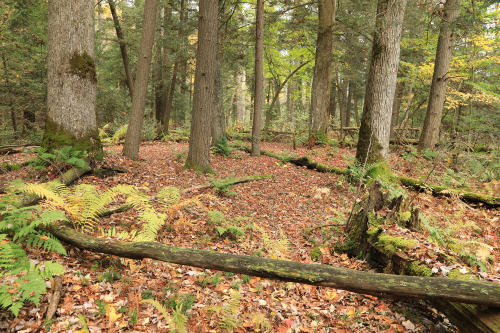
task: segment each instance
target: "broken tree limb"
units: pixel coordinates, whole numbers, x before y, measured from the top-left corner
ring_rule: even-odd
[[[62,277],[60,276],[55,276],[54,279],[54,291],[49,305],[47,309],[45,321],[48,322],[53,318],[55,314],[61,297],[62,291]]]
[[[403,276],[366,272],[330,266],[223,253],[207,250],[168,246],[157,242],[124,242],[116,240],[99,238],[85,235],[73,229],[60,225],[50,225],[46,229],[61,241],[75,246],[81,249],[133,259],[142,259],[149,258],[161,261],[172,263],[262,277],[266,278],[335,288],[382,297],[402,297],[479,304],[500,307],[500,285],[486,282],[457,280],[445,278],[438,278]]]

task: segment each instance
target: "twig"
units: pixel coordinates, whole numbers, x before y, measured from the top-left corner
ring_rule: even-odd
[[[54,291],[49,305],[46,313],[46,317],[45,321],[48,322],[53,318],[55,314],[61,297],[62,291],[62,277],[60,276],[55,276],[54,279]]]

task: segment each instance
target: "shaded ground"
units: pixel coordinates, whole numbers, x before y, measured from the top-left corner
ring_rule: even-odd
[[[274,332],[446,332],[455,330],[436,310],[422,302],[392,301],[332,289],[253,278],[146,260],[131,262],[68,247],[69,257],[56,259],[67,268],[64,277],[64,292],[51,332],[80,331],[83,327],[81,313],[91,332],[133,331],[138,332],[165,332],[169,329],[163,315],[150,304],[138,302],[145,298],[152,298],[165,303],[171,313],[180,303],[189,319],[187,332],[222,332],[226,318],[213,307],[233,305],[235,332],[252,332],[265,328],[267,322]],[[366,191],[348,183],[343,176],[321,173],[282,163],[268,156],[252,157],[242,151],[233,151],[229,157],[212,156],[212,164],[220,177],[271,174],[274,178],[232,186],[229,193],[218,193],[213,189],[190,192],[183,198],[194,197],[202,193],[211,195],[199,198],[205,208],[222,212],[225,217],[224,225],[238,227],[244,233],[240,236],[221,236],[205,210],[193,205],[175,212],[171,222],[160,232],[158,240],[169,245],[211,249],[223,252],[272,257],[307,262],[317,261],[324,264],[364,270],[370,269],[366,263],[334,252],[334,246],[344,240],[343,226],[357,198],[364,198]],[[468,252],[467,271],[489,281],[499,281],[500,260],[498,243],[500,212],[467,205],[455,198],[437,198],[425,193],[408,192],[432,226],[438,229],[443,237],[453,237],[464,243],[464,257]],[[102,179],[93,176],[85,177],[78,182],[92,184],[104,190],[117,184],[134,184],[153,196],[164,186],[187,188],[207,182],[210,177],[181,169],[189,146],[185,143],[146,142],[141,146],[140,163],[121,158],[121,146],[108,147],[104,164],[127,169],[126,173]],[[442,183],[446,165],[408,155],[402,153],[393,155],[391,162],[394,169],[404,174],[424,178],[434,168],[429,180]],[[17,318],[0,311],[0,330],[31,332],[41,329],[50,293],[38,307],[25,307]],[[450,251],[446,244],[438,244],[421,235],[415,235],[421,246],[412,254],[434,268],[437,275],[445,274],[450,267],[435,253]],[[292,152],[299,156],[307,155],[319,162],[332,166],[345,167],[354,153],[353,149],[319,148],[311,150],[300,148]],[[115,231],[130,230],[139,227],[136,212],[132,210],[103,219],[94,235],[101,235],[114,227]],[[19,178],[35,181],[40,174],[34,171],[18,170],[0,176],[2,181]],[[499,196],[495,181],[487,186],[472,177],[471,187]],[[275,143],[264,143],[262,148],[284,154],[292,151],[291,146]],[[0,162],[24,160],[28,157],[19,154],[0,157]],[[32,253],[33,258],[40,261],[52,257],[50,253]],[[393,226],[388,232],[405,234],[409,231]],[[477,241],[487,246],[472,247]],[[486,255],[482,262],[479,255]]]

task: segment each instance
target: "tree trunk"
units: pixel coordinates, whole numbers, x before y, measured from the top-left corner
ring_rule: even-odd
[[[165,135],[169,133],[169,126],[172,115],[173,99],[174,101],[175,89],[177,84],[177,80],[179,61],[177,60],[174,65],[172,73],[172,76],[168,91],[163,118],[163,132]]]
[[[97,81],[94,56],[94,2],[82,0],[77,1],[51,0],[48,7],[49,16],[48,33],[48,77],[47,100],[48,109],[42,146],[52,149],[62,146],[72,146],[76,150],[85,151],[98,156],[103,152],[98,135],[96,119],[96,95]]]
[[[294,90],[295,84],[292,80],[287,84],[286,105],[286,109],[287,117],[286,115],[287,122],[287,126],[284,128],[291,131],[295,130],[294,122],[295,106],[295,101],[292,95],[292,91]]]
[[[235,76],[236,94],[236,122],[243,126],[245,122],[245,118],[246,96],[246,74],[244,68],[241,73],[239,73]]]
[[[263,55],[264,11],[264,0],[257,0],[256,7],[256,24],[255,59],[255,79],[253,122],[252,131],[252,149],[251,156],[260,156],[261,134],[261,128],[262,108],[264,101],[264,85],[263,62]]]
[[[403,276],[366,272],[350,269],[334,267],[326,265],[312,264],[223,253],[200,249],[174,247],[155,242],[126,242],[89,236],[59,225],[47,226],[48,231],[62,241],[86,250],[134,259],[150,258],[175,264],[188,265],[202,268],[219,270],[273,279],[335,288],[384,297],[394,296],[432,300],[440,300],[496,306],[500,307],[500,291],[497,284],[493,283],[474,281],[466,281],[442,278]]]
[[[309,135],[317,137],[326,140],[327,125],[326,120],[330,98],[330,91],[333,44],[333,28],[335,20],[335,14],[336,0],[319,0],[318,5],[318,18],[319,22],[317,38],[314,75],[311,94],[310,117],[310,122]]]
[[[158,0],[146,0],[144,7],[143,24],[139,52],[139,57],[136,74],[136,79],[134,88],[131,113],[129,119],[128,128],[122,153],[126,157],[135,160],[139,160],[139,148],[141,139],[141,135],[144,111],[146,102],[148,82],[152,55],[152,49],[154,41],[155,25],[156,21]]]
[[[366,87],[365,100],[359,133],[356,158],[360,164],[382,162],[388,170],[387,162],[390,134],[390,127],[392,107],[396,85],[397,72],[400,53],[400,43],[405,7],[408,0],[378,0],[377,17],[373,41],[371,62]]]
[[[404,82],[399,82],[396,86],[396,92],[393,103],[391,119],[390,136],[391,140],[395,137],[395,133],[394,128],[398,126],[399,117],[404,90],[405,85]]]
[[[358,103],[357,88],[356,82],[353,81],[351,85],[352,85],[353,97],[353,109],[355,116],[356,123],[356,127],[358,127],[359,129],[360,123],[358,107]]]
[[[433,149],[437,142],[441,123],[441,119],[445,98],[448,76],[449,78],[449,68],[452,54],[454,26],[460,10],[460,0],[447,0],[444,6],[444,10],[440,30],[436,54],[434,70],[429,98],[429,102],[423,127],[418,148],[419,150],[426,149]]]
[[[226,135],[225,131],[226,125],[225,118],[224,105],[221,68],[220,59],[219,54],[217,57],[215,79],[215,88],[214,115],[212,121],[212,146],[217,144],[222,141],[226,140]]]
[[[166,52],[164,45],[164,41],[165,37],[163,23],[157,27],[156,38],[154,49],[155,54],[154,55],[153,83],[155,99],[154,106],[155,104],[155,119],[157,124],[157,128],[161,128],[163,112],[164,110],[164,96],[165,92],[164,79],[163,80],[164,73],[167,69],[163,66],[164,52]],[[158,22],[163,22],[164,11],[159,9],[158,14]]]
[[[335,118],[334,117],[336,116],[337,104],[337,99],[336,101],[337,95],[337,89],[336,74],[335,76],[332,80],[332,82],[330,90],[330,96],[329,113],[329,117]]]
[[[133,100],[133,96],[134,80],[130,68],[129,59],[127,53],[124,37],[120,24],[120,22],[117,14],[115,5],[113,0],[108,0],[108,2],[113,19],[114,24],[118,41],[120,46],[120,50],[126,76],[126,80],[130,96]]]
[[[200,0],[199,5],[198,36],[198,46],[196,56],[196,63],[191,130],[188,155],[184,168],[189,169],[193,169],[201,173],[213,172],[210,162],[210,150],[211,126],[206,124],[211,124],[213,111],[215,90],[214,87],[216,66],[217,42],[217,24],[218,2],[211,0]]]
[[[351,114],[352,104],[352,85],[350,81],[348,81],[347,86],[348,86],[348,90],[346,102],[345,115],[345,119],[344,123],[345,127],[349,127],[350,125]]]

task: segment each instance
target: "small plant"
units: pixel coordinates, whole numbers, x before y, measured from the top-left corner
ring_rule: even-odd
[[[120,279],[120,274],[114,271],[106,271],[103,275],[97,278],[98,282],[102,282],[104,281],[110,283],[112,282]]]
[[[421,151],[423,152],[422,153],[423,157],[429,160],[433,160],[437,157],[439,156],[439,152],[433,151],[429,149],[425,149]]]
[[[204,288],[208,286],[209,284],[213,285],[217,285],[218,284],[222,281],[221,276],[222,278],[222,274],[219,272],[213,275],[210,275],[206,273],[198,277],[198,283]]]
[[[226,157],[230,155],[233,150],[230,146],[229,143],[228,139],[225,137],[220,137],[222,138],[217,138],[217,143],[212,148],[214,154],[224,156]]]
[[[66,146],[59,149],[56,149],[50,152],[45,148],[42,147],[37,149],[36,152],[37,156],[33,158],[28,161],[28,165],[32,166],[35,170],[39,170],[44,169],[51,165],[66,164],[77,167],[81,168],[85,167],[86,162],[84,161],[85,154],[80,151],[74,149],[70,146]]]
[[[227,301],[221,306],[213,306],[208,309],[217,315],[219,327],[224,330],[232,331],[240,326],[240,322],[239,313],[240,315],[239,307],[241,300],[241,294],[237,291],[231,290],[231,298]]]
[[[148,289],[141,291],[141,296],[142,300],[153,299],[154,299],[154,295],[153,291],[152,291]]]
[[[321,256],[321,252],[319,248],[318,247],[314,247],[311,252],[310,256],[312,261],[317,261],[319,260]]]
[[[96,300],[96,303],[98,307],[98,314],[103,316],[106,315],[107,311],[107,306],[106,302],[100,300]]]
[[[137,309],[134,309],[130,314],[130,318],[128,322],[130,326],[131,324],[132,326],[138,322],[138,314]]]

